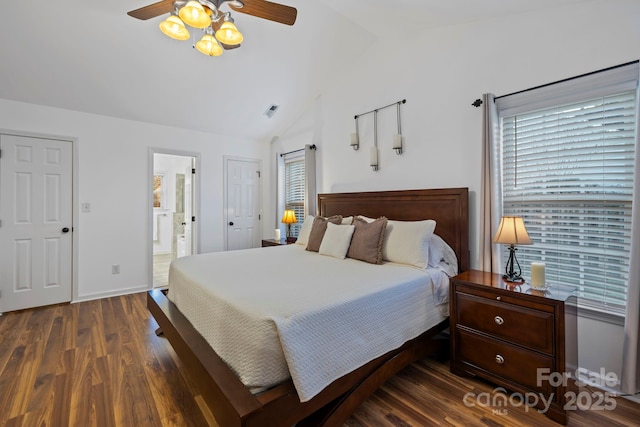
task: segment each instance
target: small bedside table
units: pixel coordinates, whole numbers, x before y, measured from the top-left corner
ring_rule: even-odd
[[[291,244],[295,242],[287,242],[285,238],[283,238],[279,240],[271,239],[263,239],[262,242],[262,247],[278,246]]]
[[[565,324],[565,301],[575,296],[576,288],[567,286],[555,285],[544,291],[531,289],[530,285],[506,282],[501,275],[474,270],[470,270],[451,278],[450,298],[451,372],[459,375],[476,375],[503,387],[512,392],[539,397],[538,409],[545,409],[540,395],[552,400],[546,416],[562,424],[567,423],[565,384],[554,387],[549,380],[549,375],[566,372]],[[539,376],[538,368],[545,368]]]

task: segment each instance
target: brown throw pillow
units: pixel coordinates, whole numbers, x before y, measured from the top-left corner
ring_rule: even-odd
[[[354,221],[355,228],[349,249],[347,253],[347,257],[363,261],[374,264],[382,264],[382,249],[387,221],[387,217],[381,217],[372,222],[368,222],[360,218],[356,218]]]
[[[327,223],[330,222],[337,225],[341,225],[342,217],[343,216],[337,215],[328,218],[318,217],[314,218],[313,225],[309,237],[307,245],[306,250],[311,251],[318,252],[323,238],[327,228]]]

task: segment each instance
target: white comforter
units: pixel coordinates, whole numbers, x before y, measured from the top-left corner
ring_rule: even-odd
[[[177,259],[171,265],[169,275],[169,297],[243,382],[254,391],[271,387],[291,377],[301,400],[306,402],[333,381],[369,361],[401,345],[443,320],[447,314],[446,306],[436,307],[434,296],[442,303],[447,294],[448,278],[437,270],[423,270],[399,264],[374,265],[351,259],[341,260],[307,251],[300,245],[283,246],[206,254]]]

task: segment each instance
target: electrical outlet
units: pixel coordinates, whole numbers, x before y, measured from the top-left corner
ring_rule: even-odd
[[[120,265],[112,265],[112,274],[120,274]]]

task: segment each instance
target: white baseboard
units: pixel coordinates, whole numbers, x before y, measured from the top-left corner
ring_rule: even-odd
[[[136,287],[121,289],[115,291],[109,292],[102,292],[91,294],[87,294],[80,296],[76,299],[70,303],[76,303],[95,300],[99,299],[119,296],[142,292],[145,292],[151,289],[149,286],[139,286],[141,287]]]

